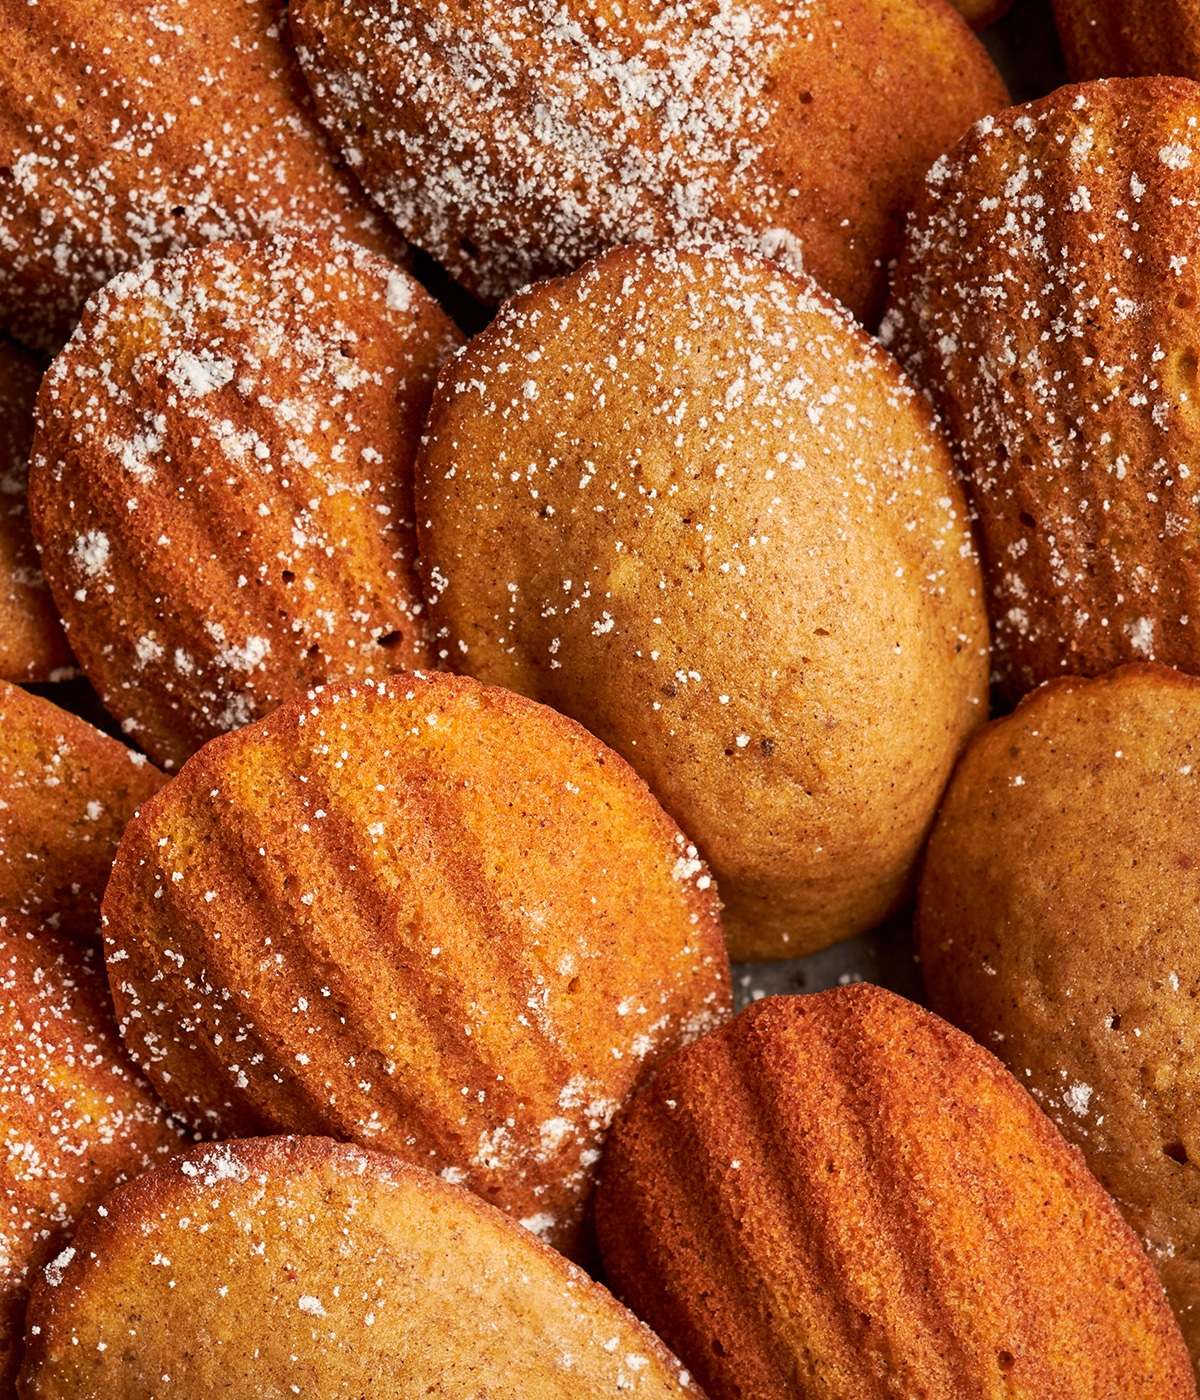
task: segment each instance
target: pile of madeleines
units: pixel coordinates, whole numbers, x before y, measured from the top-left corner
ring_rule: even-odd
[[[1195,1400],[1200,1350],[1200,375],[1200,81],[1200,0],[1054,0],[1073,85],[1017,108],[973,31],[1006,7],[983,0],[291,0],[0,0],[0,1398],[584,1400],[626,1392],[643,1400]],[[794,959],[871,928],[911,904],[930,1010],[866,983],[733,1009],[729,960]],[[81,672],[112,719],[105,734],[47,698]]]

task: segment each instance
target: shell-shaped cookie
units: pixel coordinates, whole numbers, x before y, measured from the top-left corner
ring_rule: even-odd
[[[1079,81],[1102,78],[1162,74],[1200,78],[1200,3],[1196,0],[1053,0],[1054,15],[1072,79]]]
[[[92,299],[72,340],[51,366],[40,390],[29,503],[45,569],[81,663],[108,708],[156,761],[171,769],[213,736],[257,718],[323,679],[404,671],[426,660],[422,598],[413,570],[412,463],[437,371],[462,338],[430,296],[407,274],[376,255],[339,240],[276,237],[262,242],[214,244],[119,276]]]
[[[516,8],[499,0],[467,0],[450,8],[431,0],[399,6],[374,0],[297,0],[289,14],[319,114],[362,182],[406,234],[478,295],[497,302],[535,279],[566,272],[614,244],[698,239],[735,242],[804,269],[872,326],[882,310],[888,262],[901,247],[904,219],[927,167],[977,118],[1006,104],[1005,88],[985,52],[945,0],[830,0],[820,5],[710,0],[685,6],[630,0],[620,5],[538,0]],[[846,129],[853,130],[854,160],[845,159]]]
[[[985,728],[963,755],[930,840],[918,903],[917,935],[931,1006],[996,1051],[1084,1156],[1146,1246],[1167,1290],[1195,1362],[1200,1364],[1200,1071],[1194,1050],[1200,1031],[1199,861],[1192,817],[1200,775],[1200,680],[1162,666],[1141,664],[1088,681],[1070,677],[1027,696],[1014,714]]]
[[[403,256],[405,249],[335,158],[314,118],[278,0],[160,0],[152,6],[129,0],[90,4],[83,0],[4,0],[0,5],[0,327],[35,349],[52,355],[64,344],[90,295],[117,273],[216,239],[251,239],[290,229],[339,234],[390,255]]]
[[[1183,79],[1125,79],[1062,89],[1048,98],[982,123],[930,173],[897,274],[882,336],[938,407],[956,447],[976,510],[987,585],[996,679],[1009,701],[1057,674],[1095,674],[1125,662],[1153,659],[1200,671],[1200,226],[1200,87]]]
[[[78,937],[95,938],[99,932],[101,902],[121,834],[140,803],[156,793],[166,780],[145,758],[50,702],[0,680],[0,909],[11,909]]]
[[[762,1000],[725,1027],[673,1056],[610,1131],[597,1203],[597,1223],[608,1277],[619,1296],[658,1331],[716,1400],[856,1400],[1083,1397],[1093,1400],[1192,1400],[1196,1394],[1185,1347],[1150,1263],[1113,1203],[1026,1093],[992,1055],[936,1016],[882,989],[861,984],[819,995]]]
[[[493,1400],[705,1400],[700,1391],[652,1333],[584,1273],[470,1194],[385,1155],[315,1138],[268,1138],[201,1147],[113,1192],[44,1275],[30,1310],[29,1352],[19,1385],[23,1400],[153,1400],[199,1400],[219,1389],[242,1396],[368,1396],[375,1400],[425,1400],[429,1395],[489,1397]]]
[[[127,831],[103,908],[110,975],[125,1041],[170,1105],[224,1133],[312,1131],[379,1147],[471,1187],[558,1247],[579,1253],[597,1157],[611,1115],[660,1057],[729,1016],[731,993],[715,890],[695,851],[624,762],[573,722],[522,697],[466,679],[432,675],[326,689],[202,750]]]
[[[34,408],[42,371],[35,359],[0,337],[0,679],[17,682],[45,682],[74,663],[43,575],[28,519],[27,488],[29,454],[34,432]]]
[[[961,743],[985,715],[987,658],[980,575],[953,460],[920,396],[887,355],[815,284],[743,251],[614,249],[568,278],[536,286],[511,301],[440,378],[417,465],[418,537],[440,659],[487,682],[520,690],[577,719],[624,755],[697,844],[719,880],[733,957],[796,957],[874,925],[908,896],[915,862]]]
[[[95,1204],[111,1189],[180,1149],[184,1142],[150,1089],[128,1061],[117,1033],[102,962],[96,950],[82,947],[27,919],[0,911],[0,1188],[5,1206],[0,1216],[0,1390],[9,1395],[21,1360],[26,1298],[39,1270],[60,1252],[85,1208]]]

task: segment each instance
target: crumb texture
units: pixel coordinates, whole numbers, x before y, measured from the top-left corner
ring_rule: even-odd
[[[887,264],[903,240],[903,221],[927,166],[978,117],[1006,106],[1005,88],[985,52],[943,0],[793,0],[705,0],[699,4],[473,0],[451,7],[428,0],[300,0],[289,13],[319,114],[356,174],[409,237],[479,295],[496,302],[533,280],[570,270],[608,246],[628,242],[733,241],[807,271],[872,325],[883,307]],[[845,159],[846,128],[853,130],[854,160]]]
[[[316,1131],[387,1150],[476,1190],[551,1244],[582,1255],[595,1165],[612,1113],[664,1054],[728,1018],[732,993],[712,880],[696,852],[621,759],[572,722],[523,698],[464,679],[433,675],[325,690],[203,750],[127,832],[105,901],[106,952],[123,1035],[168,1104],[223,1133]]]
[[[1122,1400],[1192,1400],[1196,1393],[1185,1347],[1149,1261],[1108,1197],[1029,1097],[993,1056],[941,1019],[883,989],[862,984],[819,994],[761,1000],[726,1027],[674,1056],[612,1128],[596,1208],[607,1274],[616,1290],[673,1348],[715,1400],[965,1400],[1038,1400],[1046,1396]]]
[[[219,1390],[272,1400],[295,1396],[423,1400],[430,1395],[492,1397],[496,1400],[595,1400],[620,1394],[639,1400],[704,1400],[702,1393],[650,1332],[586,1275],[471,1195],[391,1158],[318,1138],[271,1138],[196,1149],[111,1195],[41,1280],[30,1314],[30,1349],[18,1391],[24,1400],[200,1400]]]
[[[514,299],[442,374],[417,466],[418,538],[440,661],[544,701],[585,724],[632,763],[715,869],[734,957],[795,957],[878,923],[910,890],[914,862],[961,743],[984,716],[987,643],[977,559],[951,458],[924,402],[892,362],[817,285],[742,250],[671,251],[624,248]]]
[[[931,1006],[996,1051],[1086,1160],[1121,1208],[1160,1273],[1194,1359],[1200,1361],[1200,1084],[1193,1047],[1200,1029],[1200,938],[1195,927],[1200,878],[1191,819],[1200,773],[1200,681],[1159,665],[1139,664],[1093,680],[1065,679],[1035,692],[1010,716],[987,727],[971,745],[956,772],[930,843],[918,903],[917,935]]]
[[[421,596],[414,569],[412,465],[437,371],[462,338],[416,280],[375,254],[336,239],[276,237],[261,242],[214,244],[119,275],[92,299],[72,340],[48,370],[39,398],[30,483],[31,514],[45,569],[82,665],[110,711],[158,763],[174,768],[209,738],[249,722],[321,680],[407,670],[427,660]]]

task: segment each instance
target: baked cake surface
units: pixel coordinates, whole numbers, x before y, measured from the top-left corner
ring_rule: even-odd
[[[588,1276],[472,1195],[385,1155],[313,1138],[270,1138],[197,1149],[110,1195],[43,1276],[30,1311],[30,1348],[18,1391],[24,1399],[193,1400],[221,1393],[260,1397],[308,1396],[416,1400],[432,1395],[490,1397],[494,1400],[594,1400],[624,1393],[638,1400],[705,1400],[698,1388],[654,1336]]]
[[[248,239],[290,229],[339,234],[401,259],[407,250],[336,160],[312,114],[311,103],[288,38],[283,7],[272,0],[162,0],[151,6],[128,0],[91,4],[83,0],[5,0],[0,6],[0,216],[0,326],[30,347],[52,355],[65,343],[88,297],[111,277],[149,260],[219,239]]]
[[[987,658],[981,584],[963,498],[948,449],[922,399],[888,356],[817,286],[743,250],[655,250],[635,247],[613,250],[569,276],[518,295],[441,375],[417,465],[418,542],[440,659],[483,680],[528,694],[583,722],[638,770],[715,869],[733,957],[796,957],[876,924],[908,896],[916,857],[961,743],[985,715]]]
[[[100,924],[100,906],[123,829],[139,805],[159,790],[167,779],[143,757],[52,703],[0,680],[0,909],[10,909],[82,938],[96,939]]]
[[[203,749],[127,832],[104,904],[107,958],[122,1031],[134,1055],[171,1106],[222,1134],[298,1131],[327,1134],[390,1151],[477,1191],[556,1246],[585,1257],[594,1169],[612,1113],[664,1054],[728,1017],[732,992],[712,879],[692,846],[623,761],[573,722],[520,696],[464,679],[429,674],[325,689]]]
[[[1187,1352],[1152,1267],[1116,1207],[1024,1090],[992,1055],[935,1015],[880,988],[860,984],[815,995],[768,998],[673,1057],[615,1123],[606,1148],[596,1219],[607,1273],[616,1292],[663,1337],[716,1400],[957,1400],[1033,1400],[1048,1396],[1114,1400],[1195,1396]]]
[[[21,1360],[27,1296],[37,1274],[67,1243],[84,1209],[98,1202],[114,1185],[136,1176],[182,1148],[184,1138],[150,1088],[126,1057],[116,1028],[102,962],[96,949],[83,947],[32,920],[0,910],[0,1216],[0,1389],[10,1395]]]
[[[976,513],[988,595],[994,676],[1007,703],[1046,679],[1070,673],[1096,674],[1128,661],[1158,660],[1192,671],[1200,670],[1200,571],[1190,542],[1200,524],[1195,463],[1200,455],[1200,386],[1196,346],[1200,327],[1200,84],[1181,79],[1142,77],[1069,87],[983,122],[930,171],[897,272],[881,336],[928,394],[947,425]]]
[[[918,903],[916,934],[931,1006],[996,1051],[1111,1192],[1160,1273],[1196,1363],[1200,1360],[1200,1130],[1194,1048],[1200,1028],[1193,992],[1200,981],[1200,944],[1195,921],[1200,885],[1191,816],[1200,772],[1200,681],[1160,665],[1139,663],[1091,680],[1070,677],[1034,691],[1013,714],[983,729],[961,759],[930,840]]]
[[[609,246],[629,242],[730,241],[773,255],[797,271],[802,267],[872,326],[885,300],[887,263],[900,247],[905,216],[928,165],[978,117],[1004,107],[1008,95],[987,54],[946,0],[827,0],[821,5],[707,0],[699,4],[568,4],[540,0],[515,8],[498,0],[474,0],[448,8],[430,0],[403,6],[383,0],[298,0],[289,14],[320,116],[357,175],[407,235],[479,296],[496,302],[536,279],[569,271]]]
[[[208,739],[260,716],[322,680],[403,672],[427,660],[423,604],[414,569],[412,466],[437,371],[462,337],[416,280],[381,257],[339,239],[277,237],[259,242],[212,244],[119,276],[92,298],[71,341],[51,365],[40,392],[30,483],[30,508],[45,570],[83,667],[108,708],[158,763],[173,769]]]

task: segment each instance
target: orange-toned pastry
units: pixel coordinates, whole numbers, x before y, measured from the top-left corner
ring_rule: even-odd
[[[219,239],[251,239],[290,229],[339,234],[393,256],[404,256],[403,246],[334,158],[311,113],[311,103],[287,36],[283,7],[274,0],[162,0],[151,7],[134,0],[38,0],[0,0],[0,327],[35,348],[53,355],[68,337],[88,297],[112,276],[147,261]]]
[[[981,30],[998,20],[1011,6],[1013,0],[952,0],[950,1],[975,31]]]
[[[925,404],[896,366],[816,285],[744,251],[624,249],[517,297],[441,376],[418,463],[418,535],[441,659],[484,680],[527,693],[584,723],[633,764],[715,869],[734,958],[796,957],[876,924],[910,894],[917,855],[962,742],[985,716],[987,656],[980,576],[953,462]]]
[[[389,674],[427,661],[422,600],[414,568],[412,463],[438,369],[462,339],[444,313],[409,274],[358,246],[323,238],[296,240],[280,236],[260,243],[218,243],[121,275],[93,298],[72,341],[49,368],[39,397],[29,503],[46,573],[81,663],[108,708],[157,763],[172,769],[208,739],[256,718],[326,678]]]
[[[31,920],[0,911],[0,1189],[5,1207],[0,1215],[0,1391],[9,1396],[21,1361],[26,1299],[37,1272],[60,1252],[85,1208],[98,1202],[115,1185],[144,1171],[180,1147],[183,1140],[148,1087],[125,1057],[115,1026],[103,966],[96,950],[82,947]]]
[[[1046,678],[1069,673],[1096,674],[1124,662],[1153,659],[1200,671],[1200,570],[1189,541],[1200,525],[1196,462],[1200,449],[1200,382],[1197,370],[1200,300],[1200,86],[1184,79],[1119,80],[1070,88],[981,124],[930,174],[896,278],[882,337],[934,400],[955,445],[978,518],[993,635],[993,661],[1000,690],[1009,702]]]
[[[605,1266],[615,1291],[665,1339],[715,1400],[965,1400],[1042,1400],[1049,1396],[1099,1400],[1193,1400],[1196,1394],[1185,1347],[1153,1269],[1111,1200],[1017,1082],[988,1052],[933,1014],[880,988],[862,984],[817,995],[766,999],[670,1060],[611,1129],[596,1208]]]
[[[194,1150],[111,1194],[40,1280],[29,1314],[29,1349],[18,1387],[23,1400],[199,1400],[220,1391],[245,1396],[370,1396],[374,1400],[424,1400],[431,1395],[509,1400],[602,1400],[622,1393],[636,1400],[705,1400],[700,1391],[653,1334],[585,1274],[470,1194],[390,1157],[317,1138],[282,1137],[230,1142]]]
[[[94,939],[99,932],[101,902],[121,833],[137,807],[163,785],[165,776],[139,755],[53,704],[0,680],[0,907],[26,914],[73,935]]]
[[[688,7],[631,0],[618,6],[469,0],[449,8],[430,0],[399,7],[376,0],[297,0],[288,12],[320,115],[357,175],[404,232],[478,296],[497,302],[536,278],[565,273],[613,244],[697,239],[736,242],[806,271],[872,326],[885,300],[887,266],[902,244],[904,219],[928,166],[978,118],[1007,104],[1005,87],[984,50],[946,0],[830,0],[818,7],[763,0],[749,6],[714,0]],[[847,130],[853,131],[853,159],[846,159]]]
[[[35,359],[0,337],[0,680],[38,682],[50,680],[74,663],[42,572],[39,557],[30,531],[27,509],[28,457],[34,429],[34,406],[42,372]]]
[[[1199,862],[1192,816],[1200,775],[1200,681],[1159,665],[1140,664],[1092,680],[1062,679],[1031,694],[1013,714],[982,731],[966,752],[951,783],[928,849],[918,908],[917,934],[931,1005],[997,1052],[1086,1159],[1141,1238],[1161,1275],[1195,1362],[1200,1366],[1200,1078],[1194,1048],[1200,1036]]]
[[[714,888],[698,855],[623,761],[573,722],[522,697],[466,679],[430,674],[323,690],[203,749],[127,830],[104,904],[106,949],[122,1032],[133,1053],[172,1107],[224,1134],[315,1131],[387,1150],[477,1191],[554,1245],[581,1254],[596,1160],[612,1113],[662,1056],[729,1016],[731,993]]]
[[[1071,77],[1077,81],[1107,77],[1170,74],[1200,78],[1200,3],[1196,0],[1053,0],[1054,14]]]

